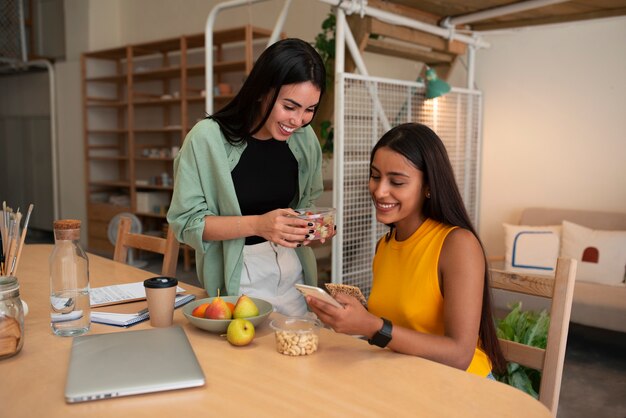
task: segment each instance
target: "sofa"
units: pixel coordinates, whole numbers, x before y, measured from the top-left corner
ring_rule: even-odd
[[[626,333],[626,283],[624,283],[624,256],[626,252],[626,213],[621,213],[551,208],[528,208],[523,210],[518,226],[523,227],[534,233],[541,232],[545,228],[545,240],[554,230],[558,240],[558,254],[545,249],[538,251],[537,247],[544,244],[527,245],[531,253],[534,250],[538,257],[544,256],[553,259],[555,265],[557,256],[567,256],[578,260],[578,265],[571,316],[571,322],[588,326]],[[523,310],[540,310],[549,307],[546,299],[493,290],[495,310],[502,312],[513,302],[521,300]],[[596,251],[589,253],[589,247],[583,251],[566,254],[562,252],[572,245],[571,234],[564,236],[572,228],[577,228],[600,239],[609,238],[606,251],[601,248],[600,255]],[[612,259],[613,268],[610,280],[604,277],[588,276],[604,270],[592,269],[598,267],[589,261],[598,261],[598,257],[601,260]],[[507,246],[507,257],[502,257],[490,258],[493,267],[508,270],[515,270],[515,265],[524,266],[524,263],[511,263],[509,246]],[[505,235],[510,235],[511,225],[505,224]]]

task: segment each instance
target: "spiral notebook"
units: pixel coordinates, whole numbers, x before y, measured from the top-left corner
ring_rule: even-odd
[[[117,313],[111,312],[91,311],[91,321],[95,323],[99,323],[103,324],[123,327],[127,327],[149,319],[149,314],[147,308],[135,313]],[[191,294],[185,295],[177,295],[175,299],[174,307],[177,308],[195,299],[195,296]]]

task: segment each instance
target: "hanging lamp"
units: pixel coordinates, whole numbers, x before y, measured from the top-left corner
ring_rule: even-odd
[[[425,95],[426,99],[431,99],[439,97],[449,92],[451,89],[450,85],[446,82],[438,78],[436,72],[433,68],[427,67],[426,68],[425,76],[426,80],[426,88]]]

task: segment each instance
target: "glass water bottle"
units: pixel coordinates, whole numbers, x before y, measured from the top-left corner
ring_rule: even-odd
[[[49,259],[50,269],[50,279],[51,327],[54,334],[62,336],[79,336],[89,331],[91,322],[90,318],[89,275],[88,258],[79,243],[81,222],[77,220],[59,220],[54,222],[55,245]]]

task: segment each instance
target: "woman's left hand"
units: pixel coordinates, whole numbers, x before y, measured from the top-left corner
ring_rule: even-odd
[[[335,299],[344,307],[338,308],[315,297],[307,296],[306,300],[309,306],[322,322],[329,326],[337,332],[353,335],[364,335],[365,325],[371,317],[376,318],[366,310],[362,304],[354,297],[343,294],[338,294]]]

